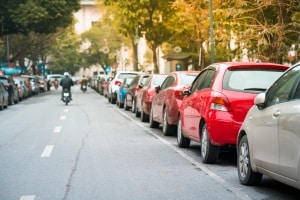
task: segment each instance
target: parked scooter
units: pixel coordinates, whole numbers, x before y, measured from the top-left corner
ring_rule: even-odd
[[[62,101],[66,104],[64,105],[69,105],[67,104],[71,101],[70,96],[70,92],[66,87],[63,92],[63,96]]]

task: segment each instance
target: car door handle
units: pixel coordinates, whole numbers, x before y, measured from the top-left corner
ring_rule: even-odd
[[[275,118],[279,117],[281,113],[279,112],[281,111],[276,111],[275,114],[274,112],[272,116]]]

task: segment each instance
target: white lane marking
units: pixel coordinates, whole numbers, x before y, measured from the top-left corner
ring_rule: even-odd
[[[35,195],[29,195],[25,196],[21,196],[20,200],[34,200],[35,199]]]
[[[56,126],[54,130],[54,133],[60,133],[62,128],[61,126]]]
[[[42,154],[41,153],[41,157],[49,157],[51,154],[53,150],[54,146],[55,145],[50,145],[46,146]]]
[[[65,120],[66,118],[66,116],[62,116],[61,115],[60,120]]]
[[[64,109],[64,111],[65,113],[69,111],[69,109]]]
[[[115,108],[114,109],[136,124],[156,138],[173,150],[178,153],[178,154],[189,162],[197,167],[214,180],[237,196],[238,197],[243,200],[252,200],[252,198],[250,197],[245,193],[241,191],[240,192],[240,188],[234,186],[227,182],[219,176],[212,171],[207,168],[204,164],[197,161],[183,151],[179,148],[175,146],[174,146],[166,140],[151,130],[150,128],[144,127],[143,123],[138,122],[125,113],[123,112],[118,108],[113,107]]]

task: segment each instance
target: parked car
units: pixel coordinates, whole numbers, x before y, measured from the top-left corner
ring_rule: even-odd
[[[135,116],[137,117],[141,117],[141,121],[143,122],[147,122],[149,121],[150,105],[151,107],[152,98],[155,93],[155,87],[160,86],[167,76],[166,74],[151,74],[147,80],[144,84],[144,86],[136,96],[136,107]]]
[[[19,101],[19,94],[18,89],[12,77],[11,76],[1,75],[0,76],[0,80],[4,85],[9,94],[9,105],[12,105],[14,103],[18,103]]]
[[[120,86],[125,78],[130,77],[134,77],[141,73],[142,72],[132,71],[118,71],[111,82],[110,82],[108,90],[108,101],[113,104],[115,104],[117,99],[117,91],[118,91]]]
[[[125,97],[130,84],[134,78],[135,77],[128,77],[123,80],[121,85],[120,86],[118,91],[117,92],[117,98],[116,103],[119,108],[123,108],[124,106]]]
[[[40,84],[37,77],[32,75],[22,75],[22,77],[28,78],[30,82],[32,94],[34,94],[35,95],[40,93]]]
[[[124,109],[127,110],[132,109],[133,114],[134,113],[136,109],[136,96],[139,92],[142,87],[143,89],[143,87],[145,83],[149,77],[149,74],[140,74],[134,78],[129,85],[129,87],[128,87],[124,102]]]
[[[104,95],[104,88],[106,87],[108,78],[112,76],[109,75],[101,75],[99,78],[97,85],[98,91],[100,95]]]
[[[16,85],[17,85],[19,92],[19,96],[20,100],[21,100],[25,99],[29,97],[29,88],[27,87],[25,78],[20,76],[13,76],[13,80],[14,79]]]
[[[40,92],[44,92],[47,91],[47,82],[44,76],[36,76],[36,79],[39,85],[39,90]]]
[[[25,89],[22,83],[22,80],[19,79],[15,77],[13,77],[13,78],[18,89],[19,95],[19,101],[21,101],[26,98],[26,96],[25,98],[26,93]]]
[[[264,93],[258,94],[254,100],[254,105],[248,112],[238,134],[237,141],[237,166],[239,179],[242,184],[247,185],[254,185],[259,184],[263,174],[276,180],[296,188],[300,189],[300,126],[300,81],[300,64],[299,62],[291,68],[273,83],[271,87]]]
[[[182,100],[184,96],[182,92],[184,88],[188,87],[199,73],[199,71],[178,71],[174,72],[171,72],[166,78],[163,83],[155,88],[155,93],[152,99],[150,110],[150,128],[158,128],[160,123],[162,125],[163,135],[170,135],[176,132],[177,121],[178,115],[178,110],[181,104]]]
[[[4,85],[3,82],[0,81],[0,110],[4,110],[3,109],[8,107],[9,101],[9,94]]]
[[[111,75],[109,78],[108,76],[106,80],[103,84],[103,96],[107,98],[108,96],[109,85],[110,83],[113,79],[113,78]]]
[[[257,94],[264,91],[282,74],[288,69],[288,66],[270,63],[251,63],[245,62],[241,63],[235,62],[229,62],[225,63],[216,63],[207,67],[197,76],[189,90],[185,91],[186,95],[181,106],[178,121],[177,139],[179,147],[188,147],[191,140],[201,143],[201,155],[203,163],[215,163],[218,158],[220,148],[227,149],[234,148],[236,144],[238,131],[248,111],[253,104],[253,100]]]

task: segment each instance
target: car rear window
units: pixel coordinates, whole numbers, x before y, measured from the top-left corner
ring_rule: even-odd
[[[194,80],[198,74],[182,74],[181,77],[181,81],[182,85],[184,85],[191,84]]]
[[[139,74],[131,73],[121,73],[120,75],[119,73],[118,79],[122,79],[123,80],[128,77],[132,77],[133,78],[137,76]]]
[[[265,91],[279,76],[283,74],[284,70],[256,69],[239,69],[235,70],[231,70],[227,71],[225,75],[223,84],[223,88],[227,90],[249,91],[258,92]]]
[[[8,79],[0,77],[0,81],[5,84],[8,84]]]

